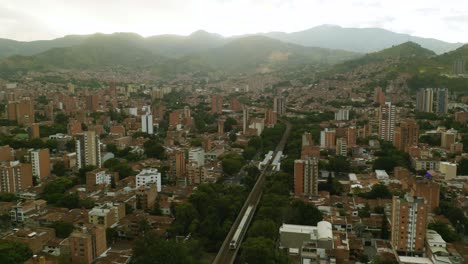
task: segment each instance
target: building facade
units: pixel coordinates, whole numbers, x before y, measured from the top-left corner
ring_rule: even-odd
[[[423,198],[407,195],[404,199],[394,195],[392,202],[391,241],[394,250],[403,254],[422,254],[424,251],[428,208],[427,203]]]
[[[390,103],[392,102],[386,102],[384,105],[380,106],[379,117],[379,138],[386,141],[390,141],[393,142],[394,138],[395,123],[396,115],[396,110],[395,106]]]
[[[99,168],[102,166],[101,149],[101,143],[98,135],[93,131],[86,131],[75,135],[76,150],[77,160],[77,166],[79,169],[90,165],[95,166]]]
[[[306,196],[314,196],[318,195],[318,173],[319,175],[318,166],[318,159],[314,157],[310,157],[303,160],[295,160],[294,167],[294,191],[295,195]]]

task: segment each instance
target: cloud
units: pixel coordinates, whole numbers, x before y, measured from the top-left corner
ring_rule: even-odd
[[[324,24],[333,24],[345,27],[379,27],[398,32],[410,33],[425,37],[431,37],[451,41],[468,41],[467,28],[468,5],[459,0],[446,0],[442,3],[438,0],[395,0],[391,1],[377,0],[229,0],[70,0],[43,0],[39,1],[23,0],[0,0],[0,37],[26,40],[51,38],[68,34],[88,34],[96,32],[106,33],[127,31],[146,36],[169,33],[186,35],[199,29],[217,33],[227,36],[260,32],[276,31],[293,32]]]
[[[29,40],[46,39],[60,36],[46,25],[41,20],[27,14],[8,8],[0,6],[0,36],[4,38],[14,39],[21,40]]]

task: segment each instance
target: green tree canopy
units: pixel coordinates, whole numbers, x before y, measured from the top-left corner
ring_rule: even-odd
[[[73,232],[74,228],[73,223],[69,222],[61,221],[55,221],[57,222],[53,222],[50,226],[51,228],[55,229],[56,235],[57,237],[62,238],[66,238]]]
[[[31,258],[33,254],[31,249],[27,246],[24,244],[16,242],[8,241],[0,241],[0,263],[19,264],[20,264]]]

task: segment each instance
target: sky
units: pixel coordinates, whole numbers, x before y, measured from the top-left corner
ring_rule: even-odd
[[[294,32],[325,24],[362,28],[367,27],[378,27],[401,33],[406,33],[416,36],[434,38],[450,42],[468,42],[468,1],[464,0],[322,0],[64,0],[0,0],[0,38],[5,38],[26,41],[42,39],[51,39],[72,34],[82,34],[124,32],[134,32],[144,36],[167,34],[187,35],[199,29],[227,36],[275,31]]]

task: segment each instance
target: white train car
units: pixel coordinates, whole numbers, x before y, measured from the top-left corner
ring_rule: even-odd
[[[251,204],[246,210],[244,215],[230,243],[230,249],[234,250],[235,249],[236,249],[240,241],[238,240],[242,239],[243,236],[246,230],[246,225],[249,219],[252,215],[253,207]]]

